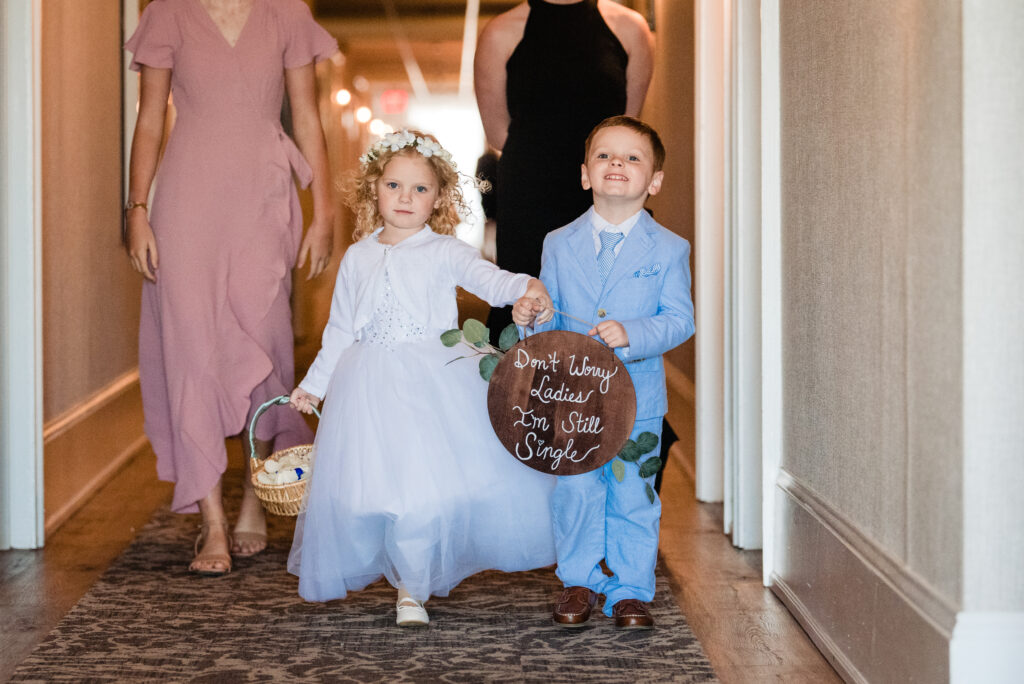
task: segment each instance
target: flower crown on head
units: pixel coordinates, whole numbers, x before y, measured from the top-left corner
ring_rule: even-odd
[[[396,152],[410,146],[426,158],[435,156],[441,159],[457,171],[456,165],[450,153],[437,142],[425,137],[417,136],[407,129],[404,129],[387,134],[370,146],[366,153],[358,159],[364,165],[376,160],[386,151]]]

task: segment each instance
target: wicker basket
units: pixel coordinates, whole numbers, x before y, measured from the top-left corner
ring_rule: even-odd
[[[289,403],[289,396],[279,396],[264,403],[257,410],[250,424],[248,434],[251,458],[251,480],[257,496],[268,513],[287,516],[296,516],[300,511],[307,484],[311,476],[291,483],[269,485],[257,481],[258,474],[264,470],[265,460],[257,459],[255,445],[255,427],[260,416],[274,405],[284,405]],[[313,446],[311,444],[297,446],[275,452],[269,457],[279,461],[286,456],[297,457],[301,462],[310,463]],[[313,411],[319,419],[320,412],[314,407]]]

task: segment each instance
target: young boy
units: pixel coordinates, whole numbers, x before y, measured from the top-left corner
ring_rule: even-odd
[[[646,199],[661,189],[665,151],[656,131],[633,117],[617,116],[602,121],[587,137],[581,184],[593,192],[594,206],[572,223],[548,234],[544,242],[540,277],[550,293],[555,310],[594,323],[591,327],[556,313],[547,325],[540,324],[548,314],[538,303],[524,313],[525,304],[517,303],[517,323],[526,315],[539,313],[537,330],[564,329],[600,337],[625,364],[636,390],[637,412],[631,439],[646,431],[659,436],[667,404],[662,354],[687,340],[694,332],[693,306],[690,293],[689,242],[656,223],[643,208]],[[650,629],[654,622],[645,603],[653,600],[661,504],[655,495],[651,502],[636,462],[626,464],[626,475],[619,483],[610,464],[588,473],[558,478],[552,504],[559,577],[565,587],[552,613],[555,624],[577,628],[587,622],[599,594],[605,594],[603,611],[619,628]],[[602,572],[601,561],[614,573],[610,578]]]

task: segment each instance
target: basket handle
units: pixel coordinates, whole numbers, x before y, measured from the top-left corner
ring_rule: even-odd
[[[260,416],[275,405],[284,405],[290,403],[290,397],[287,395],[282,395],[267,401],[260,406],[255,413],[249,427],[248,434],[250,449],[250,457],[253,463],[252,466],[254,470],[259,466],[259,461],[256,456],[255,439],[255,427]],[[320,418],[320,411],[314,406],[312,409],[317,418]]]

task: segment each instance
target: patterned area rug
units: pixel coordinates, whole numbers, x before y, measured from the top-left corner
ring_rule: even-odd
[[[255,558],[236,560],[234,572],[224,578],[200,578],[188,574],[185,567],[198,516],[180,516],[161,509],[131,545],[16,671],[11,681],[168,681],[491,682],[715,682],[709,662],[677,607],[663,573],[659,573],[653,612],[658,626],[651,632],[617,632],[609,619],[597,615],[588,629],[566,630],[551,626],[549,612],[560,587],[551,569],[512,574],[488,572],[467,579],[445,599],[432,599],[428,605],[432,621],[428,629],[403,629],[394,625],[394,590],[382,581],[341,601],[322,604],[304,603],[297,594],[297,579],[284,570],[294,520],[271,515],[270,548]]]

